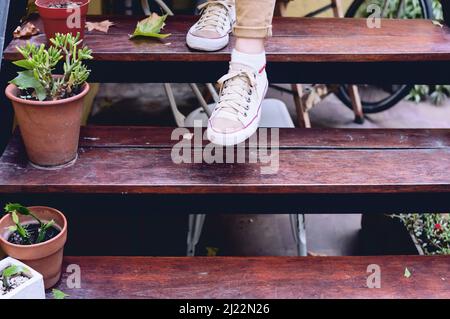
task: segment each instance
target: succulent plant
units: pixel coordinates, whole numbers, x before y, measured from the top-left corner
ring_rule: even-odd
[[[67,98],[78,94],[82,89],[83,84],[87,81],[90,72],[82,61],[92,59],[92,51],[82,44],[79,33],[76,37],[70,34],[56,34],[54,38],[50,39],[51,44],[47,49],[44,44],[38,46],[29,42],[24,46],[16,48],[24,58],[13,63],[26,70],[18,72],[18,76],[10,82],[23,91],[20,97],[27,99],[34,99],[42,101],[47,100],[57,100]],[[63,75],[59,77],[54,77],[53,72],[60,61],[63,61]]]

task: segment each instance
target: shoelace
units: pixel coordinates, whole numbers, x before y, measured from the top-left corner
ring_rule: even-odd
[[[232,22],[230,18],[232,8],[229,3],[225,0],[219,0],[215,1],[209,1],[202,4],[198,6],[198,9],[201,10],[201,16],[199,20],[196,24],[196,30],[206,30],[219,31],[219,29],[224,30],[227,24],[231,27]]]
[[[248,70],[241,69],[235,70],[231,69],[229,73],[220,78],[218,81],[221,87],[220,100],[214,109],[214,113],[221,111],[226,112],[228,116],[222,116],[232,119],[239,119],[239,113],[246,117],[250,102],[251,102],[250,97],[254,89],[256,82],[256,78],[254,73]],[[226,114],[220,113],[224,115]]]

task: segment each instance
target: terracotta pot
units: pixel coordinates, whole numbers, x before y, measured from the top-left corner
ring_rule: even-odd
[[[57,236],[45,242],[32,245],[18,245],[7,242],[7,239],[11,233],[9,227],[14,225],[10,214],[5,215],[0,221],[0,246],[5,252],[8,255],[23,262],[43,275],[45,288],[47,289],[55,285],[58,281],[61,275],[61,271],[64,247],[67,237],[67,222],[65,216],[58,210],[48,207],[35,206],[37,207],[28,207],[37,217],[43,221],[49,221],[53,219],[58,227],[61,231]],[[35,221],[32,217],[19,215],[20,223]]]
[[[73,35],[80,33],[81,38],[83,40],[86,21],[86,17],[88,10],[90,0],[73,0],[71,1],[81,3],[80,7],[76,9],[56,8],[49,8],[48,4],[55,4],[64,3],[70,0],[36,0],[35,3],[38,9],[39,14],[43,21],[45,33],[48,39],[53,38],[56,33],[70,33]],[[79,17],[75,16],[79,13]]]
[[[30,101],[17,97],[19,92],[18,88],[12,84],[8,85],[5,92],[7,96],[12,102],[29,159],[36,166],[44,168],[51,168],[65,165],[72,162],[76,159],[81,121],[82,117],[84,98],[89,90],[89,85],[86,83],[81,93],[73,97],[65,99],[53,101]]]

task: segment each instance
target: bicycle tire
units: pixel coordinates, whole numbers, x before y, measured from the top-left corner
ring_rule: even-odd
[[[366,114],[378,113],[386,110],[394,106],[410,93],[413,85],[401,85],[394,93],[380,100],[375,102],[361,100],[363,111]],[[336,93],[335,94],[345,105],[351,109],[353,108],[347,85],[340,85]],[[351,18],[355,16],[359,9],[367,0],[354,0],[348,9],[345,15],[346,18]],[[432,2],[429,0],[419,0],[422,8],[424,19],[431,19],[433,16]]]

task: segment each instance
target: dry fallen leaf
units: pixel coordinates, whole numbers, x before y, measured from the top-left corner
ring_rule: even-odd
[[[39,33],[40,33],[40,31],[36,26],[29,22],[28,22],[22,27],[23,26],[18,26],[13,33],[14,38],[21,38],[30,37]]]
[[[108,33],[110,27],[115,25],[114,24],[114,23],[108,20],[103,20],[105,21],[97,22],[86,22],[86,27],[88,31],[91,31],[96,30],[101,32]]]

